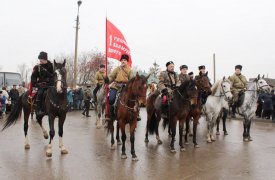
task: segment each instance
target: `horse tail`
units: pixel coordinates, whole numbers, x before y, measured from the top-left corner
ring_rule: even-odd
[[[158,124],[157,119],[155,112],[156,111],[155,109],[151,116],[152,117],[148,118],[147,123],[147,127],[149,134],[153,135],[154,134],[155,134],[158,128]]]
[[[11,126],[11,125],[16,123],[17,121],[21,116],[23,106],[22,101],[23,97],[25,94],[24,92],[24,94],[20,96],[17,102],[17,103],[14,104],[13,108],[10,113],[8,117],[6,119],[4,123],[2,131]]]

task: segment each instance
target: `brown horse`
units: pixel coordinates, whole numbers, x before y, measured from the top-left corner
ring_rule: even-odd
[[[197,85],[199,95],[197,100],[197,104],[192,106],[189,116],[186,121],[186,129],[185,140],[185,144],[188,144],[188,138],[189,126],[191,118],[193,119],[193,139],[194,147],[199,147],[197,141],[196,142],[197,125],[201,116],[203,103],[205,103],[203,99],[203,98],[207,98],[208,95],[211,94],[211,88],[208,76],[207,77],[208,73],[204,74],[200,73],[198,77],[197,75],[195,80],[196,84],[196,87]]]
[[[168,118],[164,118],[163,121],[164,128],[169,124],[172,134],[171,151],[175,153],[174,144],[175,137],[176,131],[176,124],[179,119],[179,124],[180,142],[181,150],[184,150],[184,147],[182,143],[183,128],[183,124],[188,116],[191,109],[191,104],[196,104],[198,95],[197,88],[194,80],[189,80],[182,83],[178,88],[173,91],[173,95],[172,99],[173,99],[169,106],[169,114]],[[159,107],[158,110],[155,106],[155,102],[158,97],[160,92],[156,91],[147,98],[147,125],[146,129],[145,142],[149,142],[148,137],[148,132],[151,134],[156,134],[156,138],[159,144],[163,143],[162,142],[159,137],[158,127],[161,119],[161,111]]]
[[[136,155],[134,146],[135,136],[135,129],[137,125],[137,118],[139,111],[139,101],[146,102],[147,80],[149,76],[145,77],[143,75],[139,76],[138,72],[135,77],[130,80],[127,84],[125,88],[123,88],[121,93],[119,97],[118,96],[116,111],[116,116],[111,118],[108,122],[107,126],[108,130],[111,134],[111,149],[114,145],[114,126],[113,124],[115,120],[117,120],[122,134],[121,138],[122,140],[122,154],[121,158],[126,159],[127,157],[125,151],[125,143],[126,139],[125,126],[128,122],[130,126],[130,135],[132,160],[137,161],[138,159]]]

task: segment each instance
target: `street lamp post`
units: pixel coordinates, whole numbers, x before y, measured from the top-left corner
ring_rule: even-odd
[[[77,2],[78,6],[77,17],[76,21],[76,25],[75,29],[76,27],[75,43],[75,49],[74,64],[74,75],[73,84],[73,88],[76,88],[77,82],[77,56],[78,52],[77,54],[78,46],[78,38],[79,22],[79,8],[82,3],[82,1],[80,0]]]

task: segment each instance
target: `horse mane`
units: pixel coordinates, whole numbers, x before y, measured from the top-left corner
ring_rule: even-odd
[[[217,81],[216,84],[215,82],[211,88],[212,94],[210,95],[214,96],[215,95],[217,91],[219,86],[220,86],[222,80]]]
[[[180,92],[185,94],[182,95],[186,95],[186,91],[185,91],[188,86],[190,83],[194,83],[195,85],[195,81],[193,80],[187,80],[182,83],[181,84],[178,89],[179,89]]]

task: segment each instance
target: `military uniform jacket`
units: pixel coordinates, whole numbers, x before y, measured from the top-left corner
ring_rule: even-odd
[[[52,85],[54,84],[53,79],[53,66],[51,62],[49,61],[45,64],[39,64],[34,67],[33,70],[31,77],[31,81],[33,85],[33,86],[38,87],[39,85],[39,83],[47,83],[47,85]]]
[[[91,100],[91,98],[92,94],[90,89],[88,88],[84,90],[84,101],[87,100]]]
[[[247,81],[245,76],[241,75],[232,74],[234,75],[229,78],[232,83],[231,89],[234,94],[235,94],[244,89],[244,87],[245,89],[247,85]]]
[[[96,84],[98,84],[102,85],[104,82],[104,77],[106,77],[105,74],[105,72],[103,72],[97,71],[95,77]]]
[[[125,67],[118,66],[120,67],[115,68],[109,76],[110,83],[112,83],[111,86],[111,88],[118,89],[120,88],[122,84],[126,84],[133,76],[133,73],[131,69],[127,64]]]
[[[182,83],[187,80],[191,80],[190,79],[189,75],[185,74],[180,73],[182,74],[179,75],[179,79],[180,83]]]
[[[161,72],[160,73],[160,74],[158,78],[159,80],[158,87],[160,91],[161,91],[166,88],[167,88],[169,93],[177,86],[181,85],[180,84],[179,78],[176,72],[172,72],[172,73],[167,71],[163,71]]]

